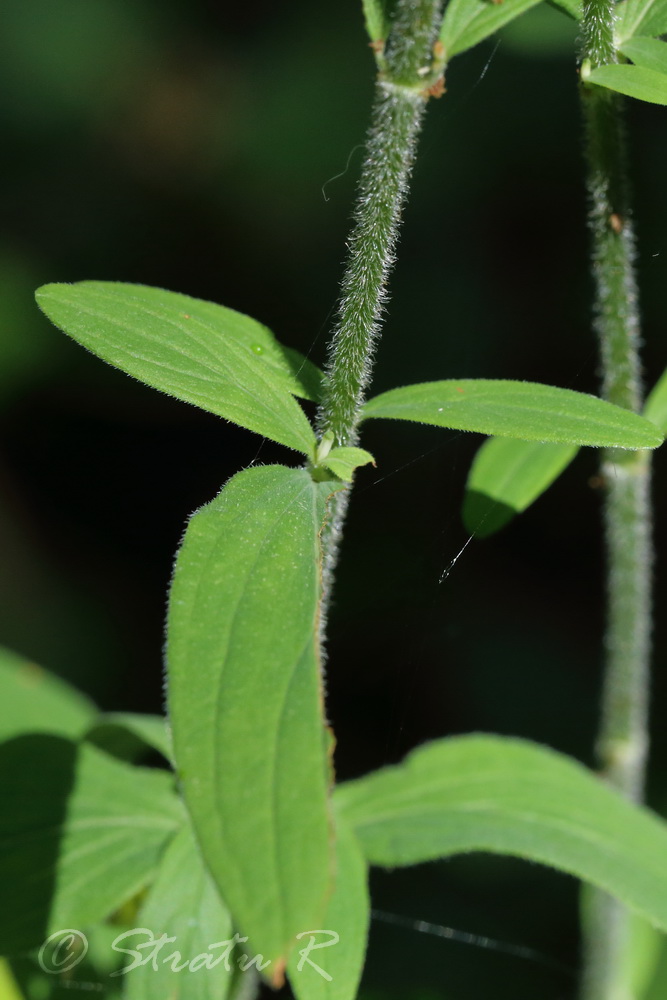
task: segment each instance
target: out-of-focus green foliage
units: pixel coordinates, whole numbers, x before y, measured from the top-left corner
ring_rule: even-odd
[[[87,745],[77,745],[59,737],[35,735],[17,737],[0,745],[0,763],[5,807],[0,825],[3,847],[0,870],[4,902],[2,917],[3,948],[12,956],[40,946],[50,934],[65,928],[80,929],[104,920],[146,886],[152,878],[164,848],[183,821],[183,809],[173,792],[171,776],[161,771],[137,768],[120,762]]]
[[[25,733],[49,733],[77,739],[83,736],[97,714],[94,704],[60,679],[48,673],[38,665],[5,649],[0,647],[0,702],[2,706],[2,717],[0,721],[0,740],[6,740]]]
[[[466,491],[462,513],[466,528],[478,537],[487,537],[511,520],[514,515],[524,510],[542,494],[570,463],[578,451],[577,446],[548,443],[516,441],[511,439],[491,438],[481,446],[474,459],[466,485]]]

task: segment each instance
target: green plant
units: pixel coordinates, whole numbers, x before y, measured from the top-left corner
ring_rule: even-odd
[[[358,444],[365,419],[405,420],[491,435],[472,467],[464,515],[472,531],[488,533],[537,498],[582,446],[608,448],[604,468],[642,493],[617,515],[646,548],[626,538],[613,560],[636,554],[641,623],[621,621],[611,605],[610,631],[646,635],[647,452],[663,442],[665,388],[657,386],[642,417],[637,387],[624,396],[624,366],[636,369],[634,317],[606,350],[606,399],[524,381],[452,379],[396,388],[365,400],[400,219],[426,103],[441,92],[445,65],[533,4],[451,0],[440,28],[441,6],[432,0],[399,0],[390,23],[380,3],[363,5],[380,75],[341,301],[325,375],[254,320],[216,305],[158,289],[101,282],[44,286],[38,304],[57,326],[105,360],[146,383],[247,428],[300,454],[300,465],[246,468],[190,519],[177,559],[171,591],[168,630],[168,707],[172,743],[161,720],[128,715],[98,716],[92,705],[47,679],[42,707],[24,687],[25,664],[7,653],[3,681],[16,725],[0,750],[12,782],[5,793],[3,881],[9,887],[5,939],[8,955],[39,945],[51,932],[95,924],[129,904],[128,922],[177,938],[180,956],[149,975],[144,964],[127,975],[126,996],[138,1000],[168,996],[177,966],[194,954],[193,976],[180,978],[181,997],[212,997],[255,989],[256,980],[235,970],[254,963],[274,987],[287,977],[298,998],[354,998],[363,962],[368,921],[367,865],[395,867],[473,850],[520,856],[567,871],[613,896],[663,930],[667,927],[666,828],[661,821],[603,785],[580,765],[536,745],[487,735],[440,740],[416,751],[402,764],[332,789],[332,744],[323,703],[322,653],[327,605],[354,472],[374,458]],[[583,99],[590,107],[589,159],[597,198],[602,175],[613,187],[611,200],[600,200],[594,226],[600,333],[633,302],[628,206],[616,200],[615,162],[619,144],[610,89],[664,103],[663,57],[664,5],[645,10],[625,0],[622,38],[611,40],[612,9],[584,10]],[[586,988],[590,997],[613,997],[626,970],[613,968],[608,954],[622,951],[602,919],[589,933],[592,948],[607,949],[599,972],[591,959]],[[135,767],[124,760],[146,744],[174,763],[179,788],[165,771]],[[630,799],[639,800],[640,778],[613,781]],[[58,733],[33,735],[60,705]],[[646,649],[639,668],[626,672],[644,697]],[[316,432],[295,397],[317,402]],[[229,954],[207,954],[212,940],[229,942]],[[601,24],[609,47],[602,52],[592,36]],[[236,931],[247,937],[249,957],[240,958]],[[614,63],[618,51],[635,65]],[[612,921],[625,919],[614,902]],[[623,277],[610,291],[609,274]]]

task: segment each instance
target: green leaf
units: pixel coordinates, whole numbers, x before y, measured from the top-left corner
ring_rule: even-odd
[[[661,952],[665,941],[664,935],[660,933],[646,921],[634,915],[630,925],[630,942],[627,955],[628,967],[627,977],[631,991],[630,995],[640,998],[645,996],[655,976],[661,956]]]
[[[0,959],[0,997],[3,1000],[24,1000],[23,995],[16,982],[12,973],[10,964],[4,959]]]
[[[166,844],[183,822],[183,809],[173,790],[173,777],[166,772],[130,767],[85,744],[78,746],[57,736],[22,736],[0,745],[1,796],[3,805],[0,821],[0,883],[3,901],[0,928],[5,954],[12,954],[40,945],[51,931],[70,927],[84,929],[87,925],[104,919],[149,883]]]
[[[617,47],[635,35],[648,36],[657,36],[667,33],[667,0],[623,0],[615,6],[615,19],[614,32]]]
[[[299,931],[320,926],[332,877],[328,750],[324,727],[322,682],[317,639],[320,592],[320,533],[325,519],[327,498],[342,484],[313,482],[307,470],[270,466],[245,470],[230,480],[216,499],[191,517],[177,561],[171,593],[168,629],[168,698],[177,766],[202,851],[241,932],[249,936],[252,949],[274,963],[270,973],[274,983],[280,983],[285,963]]]
[[[337,788],[337,804],[359,839],[369,863],[388,866],[409,865],[462,852],[484,851],[515,856],[553,866],[604,889],[659,927],[667,929],[667,826],[650,812],[624,800],[578,763],[549,749],[523,741],[486,736],[470,736],[434,742],[415,751],[399,766],[387,768]]]
[[[488,537],[533,503],[558,477],[576,455],[578,448],[574,445],[518,441],[507,438],[490,438],[481,447],[475,456],[467,482],[462,514],[464,523],[469,532],[479,538]]]
[[[663,936],[655,971],[650,984],[647,989],[638,996],[638,1000],[663,1000],[667,993],[667,937]]]
[[[369,921],[369,903],[367,883],[367,867],[356,838],[339,816],[336,821],[336,868],[335,887],[320,927],[311,934],[301,932],[298,948],[293,954],[288,967],[290,983],[297,1000],[355,1000],[364,963]]]
[[[233,979],[234,968],[232,964],[233,930],[231,918],[203,861],[190,827],[185,827],[174,839],[165,852],[156,879],[137,918],[137,927],[129,931],[122,941],[116,940],[115,950],[126,949],[128,953],[123,962],[126,978],[124,1000],[225,1000]],[[163,935],[169,939],[156,955],[156,968],[151,964],[135,965],[151,953],[149,945]]]
[[[560,10],[576,21],[580,21],[582,17],[582,7],[581,0],[549,0],[549,5]]]
[[[514,381],[481,380],[452,380],[424,383],[393,389],[369,400],[364,407],[363,418],[384,418],[410,420],[442,427],[524,440],[634,449],[658,447],[662,442],[662,437],[649,422],[642,417],[590,395],[535,383]]]
[[[320,459],[318,464],[328,469],[342,480],[349,483],[352,479],[355,469],[369,463],[375,465],[374,458],[369,452],[357,447],[338,447],[331,450],[324,458]]]
[[[642,21],[639,34],[654,37],[667,35],[667,0],[653,0],[649,10]]]
[[[388,19],[385,10],[383,0],[362,0],[363,13],[367,32],[371,42],[385,41],[388,33]]]
[[[651,38],[638,37],[621,44],[620,51],[635,64],[644,68],[658,72],[664,75],[667,74],[667,43]]]
[[[445,55],[447,62],[455,55],[471,48],[526,11],[537,4],[540,0],[504,0],[500,3],[494,3],[487,0],[451,0],[446,8],[440,36],[441,41],[445,49]]]
[[[667,368],[648,396],[644,408],[644,416],[658,426],[663,433],[667,433]]]
[[[576,18],[576,8],[564,11],[547,2],[538,5],[503,29],[499,36],[502,48],[527,57],[542,59],[570,55],[576,43],[578,26]]]
[[[53,323],[99,357],[143,382],[170,395],[225,418],[311,457],[315,437],[306,417],[291,393],[309,396],[314,368],[304,359],[280,346],[267,329],[248,317],[217,305],[156,288],[107,282],[87,281],[72,285],[45,285],[35,294],[40,307]]]
[[[666,938],[646,920],[631,912],[629,919],[627,947],[624,948],[622,963],[618,971],[618,996],[640,1000],[645,997],[658,967],[662,943]],[[583,884],[580,893],[580,919],[582,938],[592,940],[591,935],[596,935],[600,920],[599,907],[605,905],[605,898],[591,885]]]
[[[147,749],[156,751],[169,761],[173,759],[170,735],[165,717],[124,712],[100,714],[86,733],[86,740],[117,757],[133,761],[144,755]]]
[[[612,64],[598,67],[589,72],[586,78],[586,82],[601,86],[624,95],[651,103],[662,105],[667,105],[667,74],[630,64]]]
[[[32,662],[0,646],[0,701],[2,712],[0,719],[0,741],[25,733],[48,733],[75,738],[81,736],[97,714],[97,709],[90,700],[59,678]]]

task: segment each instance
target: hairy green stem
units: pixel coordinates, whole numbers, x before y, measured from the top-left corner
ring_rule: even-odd
[[[601,466],[607,494],[604,513],[607,554],[607,618],[601,719],[597,743],[597,759],[605,779],[631,801],[642,801],[647,751],[652,561],[650,489],[650,460],[647,452],[606,452]],[[639,413],[642,403],[639,351],[639,318],[634,263],[634,238],[627,185],[626,150],[621,97],[603,88],[582,84],[585,127],[593,270],[596,291],[595,322],[600,344],[604,398]],[[620,903],[600,891],[589,893],[584,924],[584,955],[583,1000],[631,1000],[626,980],[629,939],[629,914]],[[592,67],[617,61],[613,42],[614,0],[584,0],[582,55]]]
[[[387,293],[387,281],[394,263],[399,226],[415,155],[416,143],[430,93],[438,91],[438,80],[441,69],[433,48],[441,18],[441,0],[398,0],[389,37],[378,59],[381,69],[376,86],[371,122],[353,216],[353,227],[347,243],[348,253],[335,326],[330,344],[324,395],[317,421],[320,435],[331,432],[337,445],[355,444],[365,390],[370,381],[374,355]],[[348,500],[347,490],[334,498],[332,516],[323,538],[325,606],[328,597]]]
[[[325,392],[318,420],[321,433],[332,431],[336,445],[348,445],[355,440],[365,389],[370,379],[374,352],[386,295],[387,279],[394,263],[399,224],[414,160],[416,139],[421,127],[433,70],[433,45],[440,9],[440,0],[400,0],[390,35],[381,61],[382,71],[377,82],[371,122],[353,218],[353,227],[347,244],[348,254],[335,327],[330,344]]]
[[[354,218],[354,226],[348,242],[348,264],[343,280],[339,313],[330,348],[325,396],[320,421],[322,431],[333,431],[335,444],[350,444],[354,442],[365,389],[370,380],[374,352],[386,295],[387,278],[394,263],[398,226],[414,157],[415,141],[421,125],[426,102],[419,92],[381,80],[377,82],[372,127],[367,141],[366,154]]]

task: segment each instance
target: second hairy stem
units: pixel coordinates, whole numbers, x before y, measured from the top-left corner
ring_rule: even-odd
[[[603,476],[607,491],[604,515],[607,552],[607,618],[602,709],[597,745],[598,760],[605,779],[631,801],[642,801],[647,750],[651,603],[650,594],[651,560],[650,460],[647,453],[611,451],[603,457]],[[642,404],[639,352],[639,318],[634,267],[634,241],[628,193],[622,98],[600,87],[583,86],[582,97],[584,112],[597,329],[601,354],[604,397],[611,402],[639,413]],[[629,915],[621,904],[600,891],[589,892],[586,910],[583,1000],[630,1000],[626,980],[629,939]],[[596,66],[617,61],[613,41],[614,4],[608,0],[589,0],[583,4],[584,65]]]

